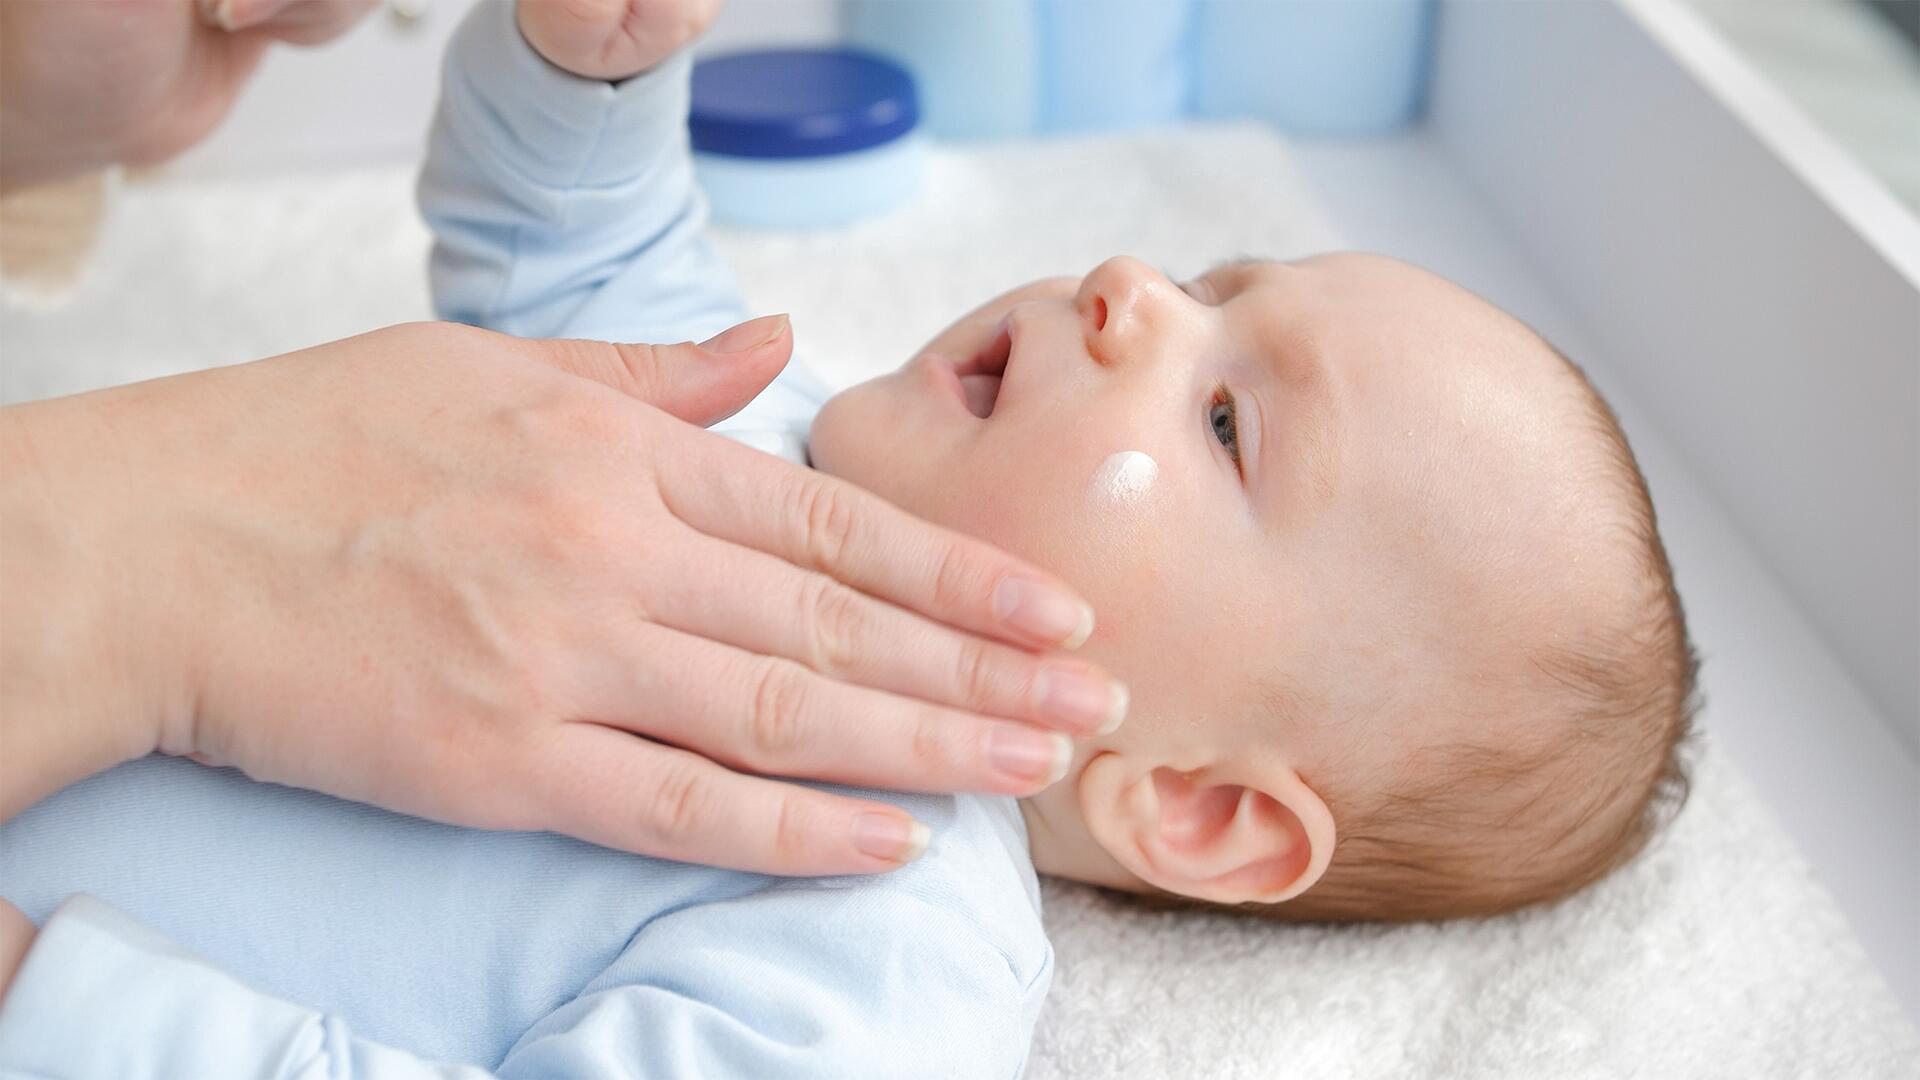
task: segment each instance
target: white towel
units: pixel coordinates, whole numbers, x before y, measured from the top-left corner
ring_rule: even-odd
[[[1035,1080],[1123,1077],[1920,1077],[1920,1040],[1786,835],[1709,742],[1698,766],[1694,801],[1659,846],[1606,883],[1555,907],[1476,923],[1360,928],[1293,927],[1242,917],[1153,912],[1075,885],[1049,883],[1046,915],[1060,965],[1029,1068]],[[1338,245],[1280,140],[1258,127],[1233,126],[936,152],[921,202],[890,217],[831,233],[722,235],[757,311],[791,310],[802,349],[824,377],[841,385],[896,364],[961,309],[1034,275],[1083,272],[1104,256],[1130,252],[1184,275],[1233,254],[1289,256]],[[64,312],[0,312],[0,398],[13,401],[271,354],[425,314],[424,235],[409,204],[409,173],[396,170],[242,183],[150,186],[128,190],[89,280]]]
[[[1054,988],[1039,1029],[1028,1076],[1033,1080],[1136,1077],[1553,1078],[1913,1078],[1920,1075],[1920,1041],[1832,903],[1743,779],[1707,747],[1690,804],[1663,840],[1615,876],[1559,905],[1488,920],[1390,927],[1282,926],[1240,916],[1153,912],[1084,887],[1050,882],[1045,917],[1058,954]]]

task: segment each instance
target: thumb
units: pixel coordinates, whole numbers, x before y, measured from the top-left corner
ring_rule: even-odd
[[[665,344],[619,343],[566,339],[530,342],[542,360],[574,375],[599,382],[689,422],[705,427],[732,415],[759,393],[785,366],[791,355],[792,339],[788,315],[763,316],[735,326],[702,343]]]

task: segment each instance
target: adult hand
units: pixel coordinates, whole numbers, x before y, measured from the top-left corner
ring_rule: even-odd
[[[268,46],[276,40],[310,46],[343,34],[373,6],[373,0],[51,0],[0,4],[0,191],[46,182],[116,164],[149,164],[172,157],[208,134],[225,115]]]
[[[746,401],[785,363],[792,341],[784,316],[743,324],[701,347],[520,340],[447,323],[395,327],[263,361],[0,411],[0,687],[8,752],[0,761],[0,818],[85,775],[154,749],[240,767],[249,775],[471,827],[552,830],[640,853],[793,875],[885,870],[917,854],[926,833],[899,809],[730,770],[915,790],[1031,793],[1060,775],[1068,745],[1038,723],[1085,733],[1117,721],[1125,693],[1088,663],[1026,651],[1076,644],[1091,630],[1091,612],[1059,581],[982,543],[925,524],[860,489],[698,430]]]

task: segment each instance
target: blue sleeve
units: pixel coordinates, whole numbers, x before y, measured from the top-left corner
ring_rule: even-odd
[[[648,923],[614,964],[577,999],[529,1029],[508,1057],[506,1072],[529,1077],[604,1075],[611,1069],[641,1076],[842,1077],[852,1075],[1012,1079],[1021,1073],[1051,973],[1051,952],[1016,964],[961,907],[930,902],[904,889],[798,883],[731,900],[688,907]]]
[[[94,898],[76,895],[60,907],[41,930],[0,1007],[0,1078],[7,1080],[80,1080],[99,1076],[138,1080],[179,1077],[287,1080],[483,1080],[485,1070],[426,1063],[398,1051],[356,1038],[336,1019],[259,992]]]
[[[522,39],[511,3],[482,2],[470,13],[450,44],[417,200],[435,238],[429,271],[433,300],[439,317],[522,336],[566,336],[658,342],[704,338],[745,317],[737,285],[705,235],[706,206],[694,182],[686,127],[691,59],[684,53],[619,84],[577,77],[549,64]]]
[[[772,889],[728,902],[697,905],[653,920],[580,996],[533,1026],[493,1073],[471,1066],[433,1063],[354,1036],[342,1021],[254,990],[96,900],[76,896],[50,919],[19,972],[0,1012],[0,1077],[43,1080],[100,1076],[358,1080],[478,1080],[482,1078],[910,1075],[916,1077],[1016,1077],[1023,1066],[1051,960],[1026,979],[963,913],[895,890]]]
[[[691,60],[685,52],[619,85],[576,77],[549,64],[525,42],[515,23],[512,3],[478,3],[456,34],[445,62],[442,92],[417,193],[420,208],[435,237],[428,274],[438,317],[525,337],[563,336],[653,343],[704,339],[747,317],[737,283],[706,235],[706,205],[694,181],[686,126]],[[747,407],[712,430],[804,465],[810,422],[828,396],[825,386],[794,361]]]

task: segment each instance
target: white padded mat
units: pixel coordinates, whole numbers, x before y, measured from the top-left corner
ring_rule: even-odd
[[[1047,920],[1059,953],[1055,987],[1036,1040],[1029,1075],[1042,1079],[1111,1077],[1920,1077],[1920,1041],[1783,831],[1709,742],[1700,757],[1693,802],[1661,844],[1613,879],[1556,907],[1477,923],[1381,928],[1289,927],[1241,918],[1146,911],[1079,886],[1049,883]],[[1260,128],[1233,126],[936,154],[922,201],[893,216],[843,231],[797,235],[726,233],[722,239],[758,310],[791,310],[806,357],[839,385],[894,365],[957,312],[1012,284],[1044,274],[1081,272],[1109,254],[1132,253],[1182,275],[1234,254],[1289,256],[1337,245],[1281,142]],[[424,232],[412,214],[408,175],[395,171],[204,186],[159,184],[128,190],[92,278],[64,311],[0,310],[0,399],[15,401],[256,357],[425,315]]]

